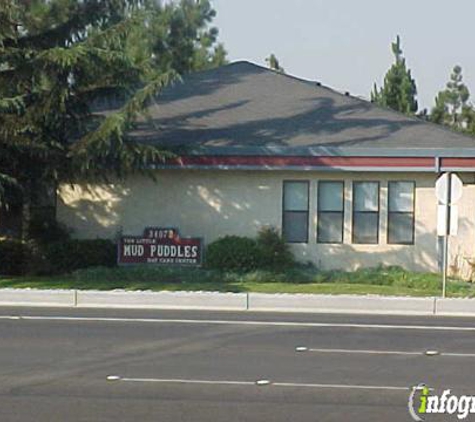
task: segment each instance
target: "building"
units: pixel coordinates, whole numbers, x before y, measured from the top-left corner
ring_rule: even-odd
[[[451,239],[451,270],[469,274],[469,262],[475,255],[475,140],[442,127],[383,108],[345,93],[341,94],[320,84],[281,74],[248,62],[237,62],[220,68],[189,75],[180,83],[166,89],[149,110],[153,125],[142,121],[130,135],[137,140],[179,148],[179,158],[156,167],[157,182],[137,175],[119,183],[60,187],[57,208],[58,219],[75,230],[79,238],[114,237],[119,232],[130,235],[142,233],[145,226],[178,227],[184,236],[203,237],[206,243],[228,234],[255,236],[260,227],[270,225],[279,227],[299,260],[312,262],[325,269],[340,268],[351,270],[361,266],[398,265],[418,271],[437,271],[441,259],[440,240],[437,235],[437,200],[435,196],[435,181],[442,172],[456,171],[464,182],[463,196],[458,205],[459,222],[458,235]]]

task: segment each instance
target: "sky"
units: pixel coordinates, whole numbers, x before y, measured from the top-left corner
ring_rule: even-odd
[[[395,1],[377,0],[210,0],[217,14],[213,24],[219,28],[219,40],[225,44],[229,61],[248,60],[265,66],[265,58],[274,53],[287,73],[303,78],[316,81],[342,92],[349,91],[352,95],[368,98],[375,82],[381,85],[386,72],[394,61],[390,45],[400,35],[403,54],[416,82],[418,91],[419,109],[432,107],[437,93],[444,88],[455,64],[462,66],[464,80],[469,89],[473,92],[472,99],[475,104],[475,0],[401,0]]]

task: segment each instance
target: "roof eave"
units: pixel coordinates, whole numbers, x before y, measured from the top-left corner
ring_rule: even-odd
[[[228,146],[208,146],[194,147],[186,150],[186,155],[197,156],[205,155],[222,156],[313,156],[317,157],[322,156],[361,157],[465,157],[475,157],[475,148],[454,149],[450,148],[380,148],[376,147],[370,148],[340,147],[322,146],[307,146],[297,147],[275,146],[230,147]]]

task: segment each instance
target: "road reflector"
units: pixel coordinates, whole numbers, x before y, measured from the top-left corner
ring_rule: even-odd
[[[304,352],[308,351],[308,348],[304,346],[299,346],[295,348],[296,352]]]
[[[427,350],[425,353],[426,356],[436,356],[440,354],[440,352],[436,350]]]
[[[107,375],[107,380],[110,381],[117,381],[121,379],[121,377],[116,375],[109,375],[108,377]]]
[[[265,386],[270,384],[270,381],[268,380],[257,380],[256,383],[256,385],[261,386]]]

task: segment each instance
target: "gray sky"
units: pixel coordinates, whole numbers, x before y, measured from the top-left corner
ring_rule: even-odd
[[[475,0],[400,0],[396,2],[381,0],[211,0],[217,14],[214,24],[220,29],[220,40],[225,43],[231,61],[244,59],[260,64],[273,52],[278,58],[287,73],[306,79],[317,80],[335,89],[368,98],[374,82],[381,84],[385,73],[393,61],[390,45],[399,33],[406,62],[416,80],[418,90],[419,108],[432,107],[436,93],[444,88],[454,64],[460,64],[463,69],[464,81],[473,93],[471,97],[475,103],[475,33],[474,28]]]

